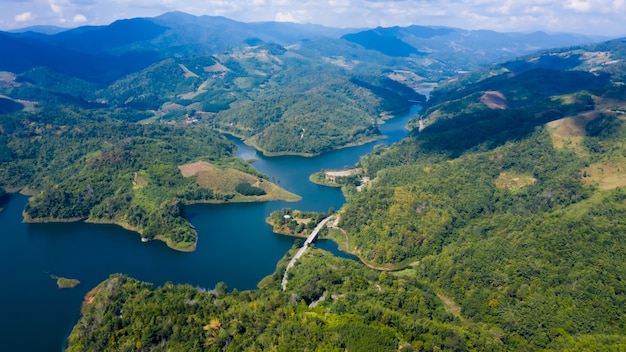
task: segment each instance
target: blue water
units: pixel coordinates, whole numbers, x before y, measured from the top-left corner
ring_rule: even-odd
[[[254,289],[262,278],[273,273],[276,265],[293,244],[294,238],[273,234],[264,219],[273,211],[285,207],[313,211],[325,211],[332,207],[338,210],[345,201],[340,189],[320,186],[308,181],[309,175],[322,169],[342,169],[347,165],[353,165],[376,145],[396,142],[407,134],[405,126],[412,114],[381,124],[381,130],[387,138],[360,146],[342,149],[312,158],[294,156],[266,157],[235,139],[238,146],[237,155],[245,159],[258,159],[253,165],[272,179],[279,180],[282,187],[303,197],[302,201],[295,203],[277,202],[212,205],[203,204],[186,207],[186,216],[196,228],[199,238],[196,251],[192,253],[175,252],[158,241],[142,243],[137,234],[113,225],[99,225],[83,223],[23,224],[21,212],[27,201],[25,196],[13,195],[0,216],[0,300],[4,306],[0,315],[0,351],[58,351],[79,317],[82,300],[87,292],[113,273],[124,273],[138,279],[160,285],[166,282],[185,283],[205,288],[213,288],[217,282],[224,281],[230,289]],[[58,289],[50,274],[81,280],[81,284],[73,289]],[[355,259],[351,255],[339,252],[336,244],[330,241],[320,241],[315,245],[343,257]]]

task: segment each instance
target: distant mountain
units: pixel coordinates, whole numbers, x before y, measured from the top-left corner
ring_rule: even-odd
[[[171,12],[154,18],[136,18],[116,21],[107,26],[85,26],[67,30],[33,27],[15,32],[0,32],[0,51],[12,54],[0,58],[0,69],[19,73],[37,66],[46,66],[65,74],[100,83],[109,83],[130,73],[138,71],[163,59],[212,55],[223,53],[236,48],[272,43],[295,49],[301,49],[319,57],[343,56],[360,61],[384,61],[386,65],[396,60],[414,57],[420,59],[393,63],[424,74],[436,74],[435,80],[451,76],[459,71],[466,71],[541,49],[593,42],[596,38],[566,34],[553,35],[540,32],[529,34],[482,31],[470,31],[452,28],[419,26],[380,28],[364,30],[331,28],[319,25],[276,22],[245,23],[218,16],[195,16],[180,12]],[[377,58],[372,52],[381,53]]]
[[[455,28],[414,26],[404,27],[377,28],[344,35],[343,39],[356,43],[367,49],[378,51],[389,56],[400,57],[407,57],[414,56],[432,58],[430,59],[483,64],[487,61],[495,62],[501,61],[541,49],[569,46],[597,42],[599,38],[573,34],[549,34],[542,32],[526,33],[502,33],[486,30],[467,30]],[[464,59],[451,59],[452,55],[459,57],[469,55]]]
[[[41,34],[48,35],[52,35],[60,33],[69,30],[66,28],[55,26],[37,25],[39,26],[33,26],[27,27],[11,30],[8,32],[15,33],[28,33],[28,32]]]
[[[134,52],[130,51],[115,55],[105,53],[93,54],[88,52],[75,50],[72,46],[55,45],[55,43],[48,43],[32,37],[18,37],[5,32],[0,32],[0,47],[2,52],[7,54],[0,55],[0,70],[21,73],[39,66],[48,67],[58,72],[71,76],[94,82],[109,82],[133,72],[140,70],[159,60],[155,52]]]
[[[526,55],[470,73],[457,77],[443,85],[432,94],[429,104],[434,106],[441,100],[448,100],[476,93],[487,89],[508,90],[519,101],[528,100],[528,95],[521,93],[530,90],[534,92],[546,92],[551,89],[556,90],[570,90],[591,89],[597,85],[604,85],[609,77],[614,82],[623,82],[626,77],[626,37],[600,43],[545,50]],[[571,77],[565,82],[556,80],[556,76],[565,77]],[[523,85],[528,88],[521,89]],[[581,76],[587,76],[586,80]],[[515,85],[510,84],[515,81]]]

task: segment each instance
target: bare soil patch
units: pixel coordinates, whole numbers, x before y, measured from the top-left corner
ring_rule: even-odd
[[[179,66],[184,72],[186,78],[198,78],[199,76],[190,70],[184,65],[183,64],[179,64]]]
[[[346,177],[354,175],[356,172],[356,170],[352,169],[351,170],[333,171],[327,171],[324,173],[328,176],[335,177]]]
[[[134,178],[134,183],[139,187],[143,187],[147,185],[148,184],[148,180],[145,177],[141,176],[136,172],[135,171]]]
[[[198,174],[203,171],[212,171],[216,169],[213,165],[205,161],[200,161],[192,163],[178,166],[179,170],[180,170],[183,177],[190,177]]]
[[[461,307],[449,298],[443,295],[444,294],[436,293],[437,297],[443,302],[445,307],[448,312],[456,317],[460,317]]]
[[[479,100],[486,105],[491,109],[500,109],[502,110],[507,108],[506,98],[502,92],[496,91],[487,91]]]
[[[205,72],[213,73],[226,72],[230,71],[229,69],[220,63],[218,62],[216,62],[216,63],[210,66],[203,67]]]
[[[497,187],[501,189],[514,190],[519,189],[525,186],[533,184],[536,182],[536,179],[529,175],[513,173],[509,173],[503,172],[498,177],[495,182]]]

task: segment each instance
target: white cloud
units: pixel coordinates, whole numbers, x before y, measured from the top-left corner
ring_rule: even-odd
[[[275,21],[282,22],[297,22],[297,21],[293,14],[291,13],[278,12],[275,17]]]
[[[87,22],[87,18],[85,15],[81,14],[75,14],[73,18],[73,22],[77,24],[81,24]]]
[[[575,11],[576,12],[584,13],[588,12],[592,7],[592,3],[591,5],[590,1],[584,0],[570,0],[566,6],[566,7]]]
[[[25,22],[33,20],[34,18],[33,14],[30,12],[26,12],[17,15],[16,14],[14,18],[15,22]]]
[[[67,23],[107,24],[121,18],[144,17],[156,16],[168,11],[181,11],[196,15],[219,15],[246,22],[265,21],[284,21],[321,24],[336,27],[360,27],[424,25],[436,25],[474,29],[489,29],[501,31],[563,31],[596,34],[626,35],[626,0],[455,0],[186,0],[182,1],[168,0],[0,0],[0,27],[19,26],[19,19],[25,20],[28,12],[39,24],[58,24],[68,19]]]
[[[51,10],[56,14],[59,16],[63,16],[63,12],[62,7],[57,4],[56,0],[48,0],[49,5]]]

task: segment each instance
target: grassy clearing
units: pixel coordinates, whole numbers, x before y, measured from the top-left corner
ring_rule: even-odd
[[[148,185],[148,179],[147,174],[143,171],[139,171],[141,172],[135,172],[133,180],[133,187],[140,188]]]
[[[231,193],[236,195],[230,202],[257,202],[277,200],[281,200],[293,202],[301,200],[301,197],[286,190],[269,181],[259,177],[245,173],[236,169],[228,168],[223,169],[215,167],[212,169],[197,172],[196,181],[199,186],[224,193]],[[267,194],[260,196],[244,196],[234,191],[238,183],[246,182],[253,186],[264,190]]]
[[[583,181],[589,184],[595,184],[602,190],[608,190],[626,186],[626,160],[622,159],[623,160],[615,160],[595,163],[583,169]]]
[[[580,114],[576,116],[556,120],[548,123],[548,130],[551,136],[554,148],[557,149],[566,149],[573,150],[578,155],[583,156],[587,154],[583,145],[583,141],[586,134],[585,129],[588,123],[599,116],[599,111],[593,111]]]
[[[531,175],[514,173],[509,172],[505,173],[503,171],[495,181],[497,187],[501,189],[505,189],[513,191],[518,190],[528,185],[534,184],[537,180],[533,177]]]

